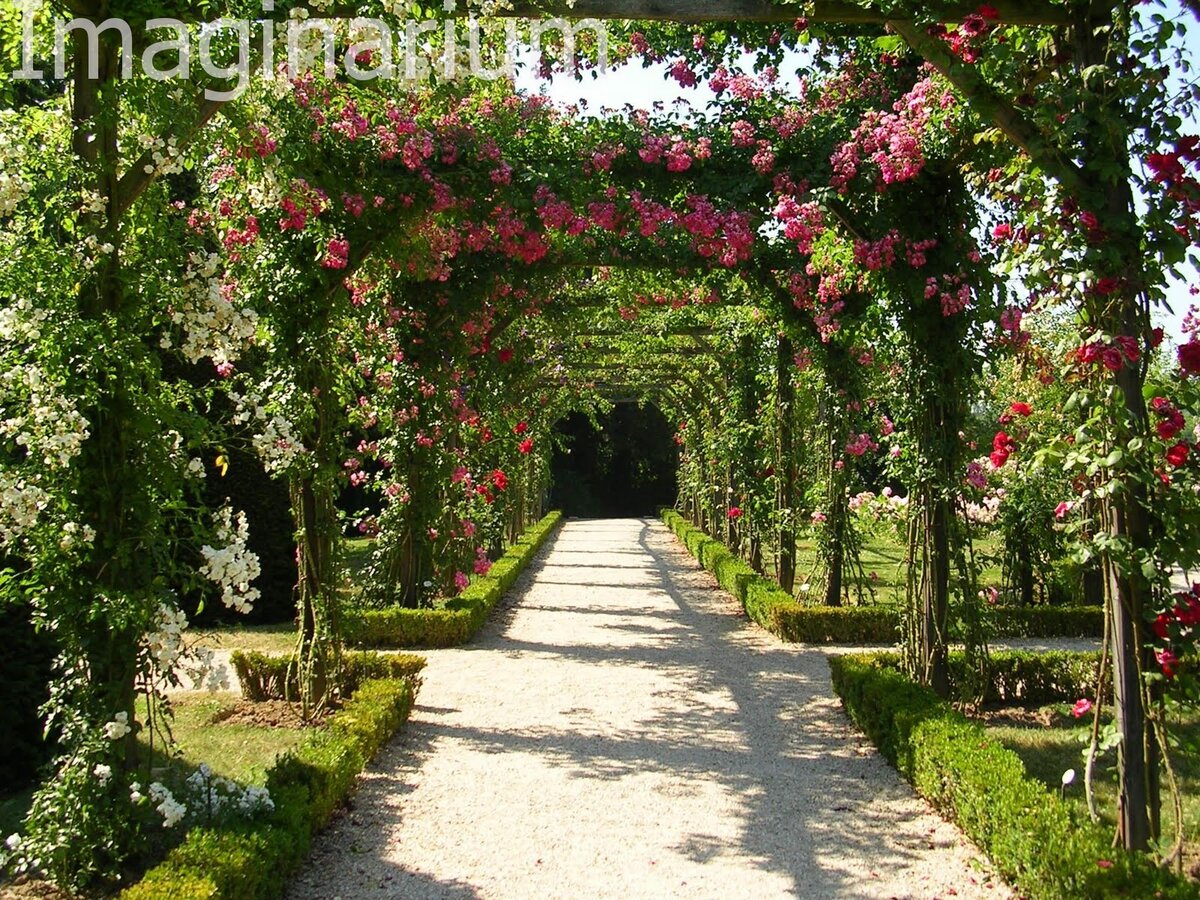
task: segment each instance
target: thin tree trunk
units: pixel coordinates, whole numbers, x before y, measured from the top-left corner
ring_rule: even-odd
[[[796,461],[794,457],[793,410],[795,399],[795,387],[792,378],[794,351],[790,339],[781,333],[777,340],[776,379],[777,449],[777,488],[776,507],[779,518],[778,547],[778,577],[781,587],[790,594],[794,589],[796,540],[794,506],[795,498]]]

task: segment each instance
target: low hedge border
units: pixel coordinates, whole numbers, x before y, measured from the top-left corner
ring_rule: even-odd
[[[674,509],[663,509],[662,520],[675,533],[701,565],[715,575],[719,584],[741,602],[748,615],[757,623],[786,641],[817,643],[895,643],[898,633],[896,614],[886,608],[866,607],[837,608],[805,606],[771,580],[760,575],[724,545],[690,524]]]
[[[788,642],[858,644],[895,644],[901,624],[895,611],[887,607],[827,607],[802,604],[773,581],[758,574],[723,544],[692,525],[674,509],[663,509],[662,518],[702,566],[714,574],[721,585],[741,602],[751,619]],[[992,612],[993,633],[998,637],[1102,637],[1103,617],[1100,607],[1075,607],[1000,608]]]
[[[375,647],[410,647],[441,648],[461,645],[471,640],[486,621],[489,614],[560,522],[563,514],[559,511],[552,511],[528,529],[492,566],[486,575],[475,577],[464,591],[439,609],[415,609],[395,608],[378,610],[368,609],[346,611],[344,627],[347,640],[360,646]]]
[[[269,655],[257,652],[234,651],[230,658],[238,679],[243,697],[254,702],[297,697],[299,693],[296,670],[292,669],[289,677],[292,660],[291,655]],[[342,659],[344,693],[351,696],[364,681],[379,679],[397,679],[416,675],[426,666],[426,658],[413,654],[385,654],[367,651],[344,653]],[[317,684],[315,693],[323,694],[323,685]]]
[[[1196,898],[1196,887],[1170,873],[1159,869],[1148,858],[1112,848],[1111,834],[1075,813],[1057,795],[1027,775],[1019,756],[988,737],[984,729],[894,668],[894,654],[853,654],[829,658],[833,685],[850,717],[922,796],[957,825],[988,855],[999,872],[1025,897],[1059,900],[1066,897],[1129,897]]]
[[[306,861],[313,838],[351,792],[362,769],[408,718],[420,683],[415,675],[402,678],[364,680],[344,706],[295,750],[281,757],[268,773],[267,786],[276,808],[265,818],[221,828],[194,828],[166,859],[120,895],[123,900],[272,900],[283,896],[288,878]]]

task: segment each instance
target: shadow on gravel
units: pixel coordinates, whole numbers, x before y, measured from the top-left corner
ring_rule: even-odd
[[[500,770],[530,755],[580,781],[603,781],[663,773],[672,798],[718,786],[731,806],[686,823],[685,836],[670,849],[689,860],[712,865],[726,856],[786,878],[790,895],[803,898],[889,896],[893,882],[920,892],[920,878],[903,874],[911,865],[936,874],[935,839],[911,821],[922,812],[910,790],[851,726],[832,693],[824,652],[778,643],[747,622],[740,607],[683,553],[656,520],[643,519],[638,538],[640,564],[620,567],[578,565],[597,573],[614,571],[614,581],[554,579],[564,554],[582,555],[585,551],[558,547],[562,531],[526,572],[477,642],[457,652],[497,653],[529,662],[528,677],[536,679],[537,665],[561,660],[582,665],[580,677],[602,693],[607,670],[635,667],[654,688],[649,704],[641,697],[636,708],[615,710],[616,728],[591,708],[564,697],[560,708],[528,726],[503,730],[466,726],[447,711],[428,706],[381,758],[371,794],[388,796],[387,807],[373,806],[381,842],[404,821],[405,796],[420,783],[422,762],[439,747],[453,743],[475,749]],[[356,893],[352,896],[475,897],[471,888],[406,871],[385,859],[385,846],[362,849],[376,857],[371,872],[385,871],[393,893]],[[607,554],[607,543],[629,546],[629,523],[573,522],[569,543]],[[532,583],[590,588],[577,603],[527,598],[519,629],[513,625],[518,601]],[[572,643],[538,642],[538,616],[579,617]],[[737,821],[737,840],[713,833],[716,817]],[[460,821],[464,840],[473,840],[469,823]],[[633,569],[638,578],[627,586],[620,577]]]

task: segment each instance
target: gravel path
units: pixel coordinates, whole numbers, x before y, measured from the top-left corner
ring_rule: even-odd
[[[292,886],[291,898],[552,898],[1009,897],[1003,885],[990,883],[977,851],[924,804],[847,721],[831,691],[824,652],[785,644],[747,622],[739,606],[702,572],[662,525],[652,520],[569,521],[518,582],[505,606],[476,642],[465,648],[432,652],[414,719],[366,772],[352,808],[319,837],[310,864]]]

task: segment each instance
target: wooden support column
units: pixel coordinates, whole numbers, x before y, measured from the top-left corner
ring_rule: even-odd
[[[789,594],[794,590],[796,541],[795,496],[796,464],[793,436],[795,387],[792,377],[794,350],[791,340],[783,333],[777,337],[776,374],[776,416],[777,420],[776,473],[777,492],[776,505],[779,522],[777,554],[779,584]]]

